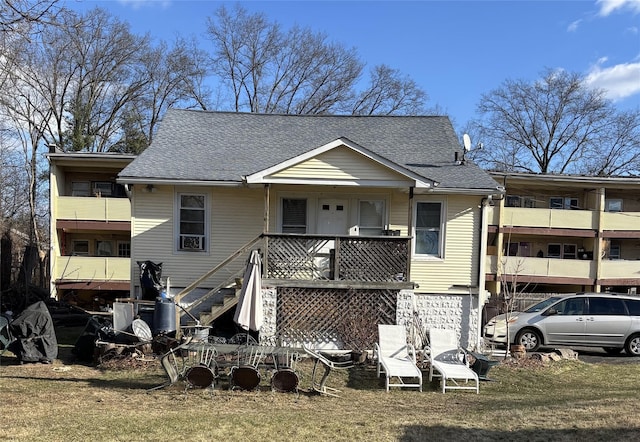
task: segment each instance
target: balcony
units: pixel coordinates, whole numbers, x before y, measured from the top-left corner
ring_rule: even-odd
[[[523,282],[534,279],[539,280],[545,279],[554,280],[561,278],[565,278],[577,280],[594,280],[596,273],[596,262],[589,260],[526,257],[510,256],[502,258],[501,262],[498,262],[498,257],[494,255],[488,255],[486,264],[489,273],[496,274],[499,269],[501,274],[512,275],[511,278],[516,277],[520,278]]]
[[[518,227],[530,227],[548,229],[583,229],[592,230],[597,229],[598,216],[598,212],[582,210],[545,209],[538,208],[504,207],[504,214],[502,220],[503,226]],[[490,222],[496,217],[494,216],[489,218]]]
[[[410,238],[395,236],[367,237],[359,236],[334,236],[283,234],[265,234],[266,246],[265,277],[276,285],[286,285],[288,280],[293,285],[300,285],[300,281],[309,281],[309,286],[318,285],[353,288],[369,287],[374,288],[408,288],[413,286],[409,281],[409,244]]]
[[[640,226],[638,222],[640,218],[640,212],[602,212],[602,222],[601,231],[638,231],[638,236],[640,236]]]
[[[55,262],[53,270],[52,278],[57,281],[61,280],[76,281],[129,281],[131,272],[130,268],[131,262],[130,258],[108,257],[65,256],[60,256],[55,258]]]
[[[56,199],[52,216],[56,219],[77,220],[104,221],[131,221],[131,206],[130,202],[127,198],[89,197],[81,197],[61,196]]]
[[[636,285],[640,279],[640,260],[602,260],[601,265],[601,272],[600,279],[607,280],[607,283],[615,285],[613,280],[618,280],[618,285],[628,285],[623,281],[634,281],[629,283],[629,285]]]

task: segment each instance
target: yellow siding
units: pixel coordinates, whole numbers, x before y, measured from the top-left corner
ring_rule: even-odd
[[[447,211],[446,216],[447,220],[445,228],[445,245],[444,260],[427,260],[414,258],[412,261],[411,280],[419,284],[417,292],[432,293],[444,293],[449,290],[460,291],[460,288],[453,288],[454,285],[477,285],[477,279],[480,245],[480,210],[478,206],[480,202],[479,197],[449,196],[445,201]]]
[[[52,279],[57,280],[61,279],[68,280],[88,280],[96,282],[105,281],[129,281],[129,258],[105,257],[57,256],[55,261],[52,273]]]
[[[139,284],[139,269],[136,261],[150,260],[157,263],[163,263],[162,274],[163,279],[170,277],[172,287],[184,287],[198,278],[262,232],[263,208],[263,189],[189,188],[189,192],[207,194],[208,198],[210,219],[207,252],[176,252],[176,234],[173,222],[173,214],[175,202],[174,188],[170,186],[158,186],[155,193],[144,194],[142,198],[134,197],[133,206],[132,235],[134,239],[132,246],[132,280],[135,285]],[[222,276],[229,277],[228,272],[223,272],[213,280],[202,285],[211,288],[222,281]],[[238,270],[244,266],[244,262],[238,262]]]
[[[339,147],[331,150],[272,175],[274,178],[307,179],[355,180],[397,181],[402,180],[407,180],[406,177],[387,168],[346,147]]]

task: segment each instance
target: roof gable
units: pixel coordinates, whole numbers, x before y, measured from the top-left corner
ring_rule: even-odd
[[[356,144],[345,138],[340,138],[332,142],[271,167],[246,177],[247,183],[319,184],[352,186],[365,185],[381,187],[431,187],[432,183],[420,178],[415,174],[400,167]]]

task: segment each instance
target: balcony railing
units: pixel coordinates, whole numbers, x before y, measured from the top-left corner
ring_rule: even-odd
[[[525,277],[567,278],[577,278],[594,279],[596,274],[596,261],[587,260],[527,257],[511,256],[503,257],[500,261],[496,255],[487,255],[487,270],[494,274],[498,273]]]
[[[601,263],[601,272],[600,279],[632,279],[637,280],[640,276],[640,260],[603,260]]]
[[[604,231],[611,231],[615,230],[619,231],[638,230],[640,229],[639,223],[640,217],[640,212],[602,212],[602,224],[601,229]]]
[[[79,197],[63,196],[57,198],[53,215],[56,219],[79,220],[104,221],[131,221],[131,205],[128,198],[90,197]]]
[[[266,242],[265,277],[269,279],[336,281],[367,283],[405,283],[409,281],[409,256],[410,238],[395,236],[367,237],[359,236],[337,236],[280,234],[265,234]]]
[[[573,210],[553,209],[531,208],[505,207],[502,221],[504,226],[525,227],[554,228],[579,229],[587,229],[591,230],[597,228],[598,212],[583,210]]]
[[[65,256],[55,257],[55,262],[52,277],[56,280],[89,281],[126,281],[130,280],[130,268],[131,262],[130,258],[108,257]]]

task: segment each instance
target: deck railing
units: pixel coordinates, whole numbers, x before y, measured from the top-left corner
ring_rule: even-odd
[[[395,236],[339,236],[284,234],[265,234],[267,251],[264,264],[264,277],[271,279],[285,279],[368,282],[393,282],[397,283],[410,281],[409,264],[410,238]]]

